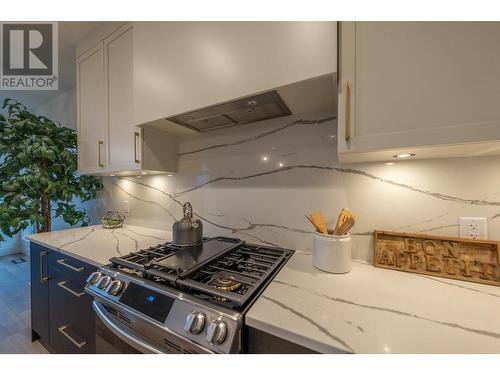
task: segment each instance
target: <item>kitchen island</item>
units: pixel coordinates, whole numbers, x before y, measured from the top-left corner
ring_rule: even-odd
[[[246,325],[321,353],[500,353],[500,288],[492,286],[376,268],[364,262],[352,261],[352,272],[345,274],[331,274],[320,271],[312,266],[312,254],[296,252],[246,315]]]

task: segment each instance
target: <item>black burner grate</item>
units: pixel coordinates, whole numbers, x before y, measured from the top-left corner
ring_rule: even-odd
[[[236,245],[219,256],[208,261],[202,262],[190,272],[181,274],[177,270],[164,266],[171,263],[162,261],[178,252],[187,250],[167,243],[141,250],[122,257],[111,259],[112,266],[122,271],[130,272],[153,281],[176,288],[221,305],[237,309],[243,307],[249,300],[275,273],[279,268],[292,254],[293,250],[247,244],[236,239],[223,237],[205,240],[210,241],[215,240]]]

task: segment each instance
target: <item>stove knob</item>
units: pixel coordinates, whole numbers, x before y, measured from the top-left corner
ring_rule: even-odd
[[[97,286],[98,288],[103,290],[107,288],[107,287],[111,281],[111,277],[109,276],[102,276],[97,283]]]
[[[88,277],[86,281],[88,284],[92,284],[92,285],[96,284],[97,281],[101,276],[102,275],[101,272],[97,271],[92,273],[91,273],[89,277]]]
[[[113,280],[109,285],[106,291],[111,295],[113,295],[114,296],[119,294],[123,287],[123,283],[122,282],[118,280]]]
[[[204,314],[200,312],[192,312],[187,316],[184,327],[185,331],[189,332],[193,334],[199,334],[203,329],[205,325],[205,321],[206,319]]]
[[[226,337],[227,333],[227,327],[226,323],[219,319],[211,322],[208,327],[206,335],[206,339],[210,344],[214,345],[218,345],[223,343]]]

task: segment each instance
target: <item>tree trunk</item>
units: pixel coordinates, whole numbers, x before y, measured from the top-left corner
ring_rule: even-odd
[[[45,220],[44,224],[40,227],[39,223],[37,223],[37,233],[44,232],[51,232],[51,205],[50,198],[44,193],[42,193],[41,202],[41,214]],[[42,159],[40,167],[41,176],[46,176],[47,160]]]
[[[51,230],[51,217],[50,200],[47,196],[46,194],[42,194],[42,208],[41,213],[45,220],[45,222],[41,228],[40,227],[40,232],[50,232]]]

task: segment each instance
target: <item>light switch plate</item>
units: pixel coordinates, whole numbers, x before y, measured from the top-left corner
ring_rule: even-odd
[[[477,217],[460,217],[459,224],[460,222],[460,237],[466,238],[479,239],[487,239],[487,218]]]

